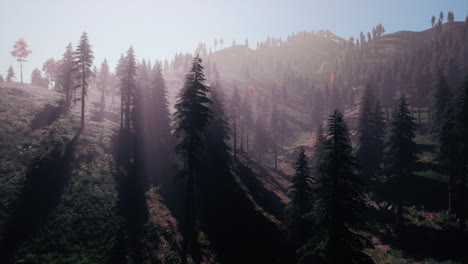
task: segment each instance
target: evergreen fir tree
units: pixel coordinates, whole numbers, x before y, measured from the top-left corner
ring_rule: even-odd
[[[161,67],[158,63],[155,67],[152,81],[150,85],[151,114],[152,122],[151,120],[152,142],[152,151],[154,158],[153,162],[155,163],[155,172],[153,178],[153,183],[158,186],[163,176],[168,174],[169,169],[171,162],[173,142],[172,136],[170,134],[170,120],[169,105],[167,97],[167,86],[162,71]]]
[[[6,78],[6,82],[12,82],[14,78],[15,80],[16,78],[15,73],[13,68],[10,64],[10,67],[8,69]]]
[[[442,122],[442,118],[451,97],[450,92],[447,81],[446,81],[445,77],[442,72],[438,72],[434,83],[433,88],[429,96],[430,98],[430,105],[429,107],[430,111],[429,115],[431,124],[431,130],[434,135],[436,135],[439,133]]]
[[[178,139],[177,150],[183,162],[183,168],[180,174],[186,177],[187,181],[187,187],[185,199],[185,208],[183,228],[182,260],[184,264],[187,263],[190,246],[194,244],[196,240],[194,197],[195,193],[195,185],[200,173],[199,169],[202,161],[200,160],[203,143],[206,137],[206,128],[212,118],[212,114],[210,108],[211,101],[207,96],[210,88],[203,84],[205,80],[203,71],[202,60],[197,56],[193,61],[192,66],[186,77],[185,83],[178,97],[178,100],[175,106],[176,110],[174,115],[175,123],[175,135]]]
[[[125,58],[123,62],[122,76],[120,81],[121,83],[120,92],[122,97],[121,98],[121,129],[129,132],[135,128],[132,124],[132,113],[134,112],[135,100],[137,85],[136,79],[137,73],[137,65],[134,53],[133,47],[130,47]]]
[[[286,208],[287,219],[286,223],[290,231],[292,238],[296,244],[296,248],[300,247],[306,242],[307,234],[309,234],[308,227],[303,216],[311,210],[312,194],[312,190],[311,186],[312,182],[311,173],[311,169],[308,164],[304,149],[305,148],[301,148],[297,161],[295,163],[295,175],[292,180],[292,184],[289,188],[288,196],[291,198],[291,203]]]
[[[449,177],[449,186],[448,208],[450,212],[454,212],[459,219],[459,225],[461,230],[465,230],[465,223],[467,215],[467,201],[466,176],[468,161],[468,75],[463,85],[452,104],[448,107],[443,120],[443,124],[440,135],[440,146],[439,159],[442,165]]]
[[[81,118],[80,129],[84,129],[85,123],[85,96],[87,95],[88,87],[89,86],[88,81],[93,75],[91,67],[92,67],[94,57],[89,42],[86,31],[81,36],[80,42],[76,49],[74,53],[75,68],[78,70],[76,75],[78,83],[75,87],[81,87]]]
[[[449,179],[448,184],[448,212],[453,212],[455,180],[457,176],[457,164],[460,164],[461,158],[459,151],[459,138],[457,138],[456,123],[456,111],[455,106],[456,105],[452,104],[447,107],[443,120],[441,129],[439,135],[439,162],[441,166],[447,174]]]
[[[96,85],[97,89],[101,92],[101,97],[100,101],[101,105],[101,112],[102,114],[105,110],[106,106],[106,102],[107,92],[109,88],[110,82],[110,77],[109,68],[106,58],[102,63],[98,73],[96,77]]]
[[[313,151],[313,156],[312,163],[318,165],[319,161],[323,159],[323,156],[325,152],[324,146],[325,142],[325,139],[323,129],[321,125],[319,125],[316,130],[315,133],[315,141]]]
[[[300,250],[301,254],[300,263],[374,263],[371,257],[362,251],[367,247],[371,247],[371,242],[357,231],[366,229],[366,224],[360,217],[361,213],[365,206],[362,197],[362,187],[357,174],[358,168],[356,160],[353,156],[347,128],[341,113],[335,111],[328,121],[328,138],[325,143],[326,154],[320,162],[318,170],[320,178],[315,185],[314,192],[314,206],[310,218],[314,220],[313,230],[314,234],[305,246]]]
[[[74,75],[75,70],[73,52],[73,48],[71,42],[66,48],[66,50],[62,57],[62,58],[59,70],[59,85],[61,88],[61,90],[65,92],[65,104],[70,107],[72,98],[73,93],[72,93],[75,88]]]
[[[394,110],[388,125],[387,134],[385,140],[385,144],[383,164],[383,169],[386,176],[390,178],[390,183],[395,190],[398,190],[396,200],[397,204],[396,225],[399,226],[403,220],[403,200],[406,193],[409,189],[408,183],[410,177],[412,177],[415,164],[417,160],[417,147],[414,141],[415,135],[415,127],[416,125],[413,117],[410,113],[405,95],[401,94],[398,105]]]
[[[384,118],[383,113],[380,107],[380,103],[376,99],[370,86],[366,86],[361,101],[361,105],[359,113],[358,134],[358,148],[356,152],[356,155],[359,160],[361,166],[366,174],[367,178],[373,176],[378,170],[381,162],[382,156],[384,129]]]

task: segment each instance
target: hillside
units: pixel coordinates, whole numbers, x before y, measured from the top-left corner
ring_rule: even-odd
[[[378,264],[399,263],[455,264],[468,262],[466,230],[459,230],[459,218],[447,210],[448,178],[438,158],[439,149],[430,124],[433,88],[441,73],[447,77],[446,90],[455,95],[468,68],[468,25],[462,22],[451,22],[420,32],[402,31],[377,37],[360,44],[345,41],[329,32],[302,32],[291,35],[286,40],[268,39],[255,49],[240,44],[211,52],[201,51],[206,82],[210,88],[209,98],[215,106],[208,126],[200,130],[208,136],[194,145],[203,150],[193,155],[200,165],[196,168],[202,177],[193,185],[205,191],[191,197],[184,160],[175,155],[174,120],[170,120],[193,58],[191,54],[178,54],[160,76],[160,68],[144,61],[123,60],[114,73],[103,74],[102,66],[91,79],[85,108],[86,126],[81,131],[79,95],[74,93],[71,107],[66,106],[64,93],[33,85],[0,81],[0,239],[0,263],[181,263],[185,232],[194,240],[190,242],[190,263],[296,263],[294,244],[286,226],[286,209],[292,200],[290,193],[298,154],[303,147],[314,177],[310,184],[317,182],[317,128],[325,126],[330,115],[337,109],[343,112],[353,149],[357,146],[361,99],[364,88],[369,87],[382,106],[382,118],[386,123],[399,94],[407,93],[412,116],[417,120],[416,138],[417,160],[412,176],[407,182],[415,191],[404,192],[403,227],[393,226],[394,202],[400,193],[388,185],[389,175],[374,175],[363,181],[367,184],[363,189],[365,206],[360,212],[369,228],[359,233],[371,241],[372,247],[364,251]],[[193,202],[199,215],[191,229],[183,229],[187,212],[183,201]],[[110,96],[117,104],[109,106]],[[126,58],[134,53],[130,48]],[[124,84],[130,90],[125,95]]]
[[[86,131],[78,133],[77,121],[79,117],[77,108],[65,113],[61,107],[62,94],[29,84],[1,83],[0,88],[2,110],[0,117],[3,123],[1,134],[2,166],[0,195],[1,199],[0,237],[3,245],[2,257],[11,258],[14,262],[39,263],[103,263],[116,256],[115,251],[118,244],[122,221],[116,209],[117,193],[115,180],[113,175],[115,170],[110,147],[115,122],[108,120],[97,122],[90,118]],[[176,224],[156,193],[149,192],[148,199],[150,217],[147,227],[151,242],[145,250],[145,257],[167,261],[176,258],[177,244],[179,237]],[[97,108],[90,107],[88,113],[91,117]]]
[[[119,213],[118,206],[119,191],[115,176],[116,167],[112,154],[113,135],[117,125],[111,113],[106,114],[104,119],[98,118],[99,106],[97,90],[92,90],[87,114],[90,116],[86,130],[80,133],[77,126],[79,118],[78,105],[67,112],[62,107],[63,94],[29,84],[21,85],[17,83],[1,83],[0,89],[2,111],[0,117],[6,126],[2,126],[2,166],[0,195],[2,203],[0,207],[0,237],[3,247],[2,256],[18,261],[45,263],[54,260],[59,260],[76,262],[101,263],[108,260],[117,261],[128,254],[142,260],[156,259],[162,263],[178,263],[181,237],[178,230],[178,222],[155,189],[149,190],[147,194],[148,219],[144,226],[144,235],[139,243],[146,245],[136,252],[122,241],[122,236],[125,220]],[[280,223],[275,217],[281,219],[286,201],[284,195],[286,184],[283,177],[281,191],[277,192],[277,203],[266,198],[275,195],[258,182],[254,173],[250,171],[250,175],[239,175],[239,184],[245,183],[245,191],[251,193],[249,201],[244,201],[254,206],[250,212],[241,207],[237,212],[245,211],[243,218],[250,221],[268,221],[261,224],[267,228],[273,228]],[[205,241],[203,252],[207,262],[214,261],[217,257],[209,241]],[[271,181],[275,178],[268,173],[262,176],[263,181]],[[263,238],[259,236],[256,241],[261,242]],[[249,162],[253,166],[257,166],[255,162]],[[271,233],[271,229],[263,231]]]

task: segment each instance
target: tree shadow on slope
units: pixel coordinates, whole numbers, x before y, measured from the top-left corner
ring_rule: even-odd
[[[279,263],[284,264],[295,263],[294,248],[290,245],[278,224],[267,218],[248,196],[250,192],[268,204],[268,190],[260,190],[262,185],[259,181],[255,182],[255,176],[251,170],[244,167],[242,173],[248,173],[244,180],[250,177],[248,185],[253,189],[252,191],[243,189],[231,171],[215,162],[210,162],[206,172],[206,178],[198,183],[201,190],[198,197],[200,206],[197,210],[200,217],[200,227],[206,234],[210,242],[211,247],[216,253],[221,263]],[[184,180],[176,181],[172,179],[166,179],[165,184],[162,185],[161,192],[174,217],[181,223],[183,216],[183,191]]]
[[[117,207],[119,216],[122,218],[121,226],[117,241],[112,251],[112,257],[108,263],[127,263],[129,258],[135,263],[143,263],[146,256],[144,251],[145,249],[144,241],[145,231],[145,224],[148,222],[149,214],[146,202],[146,182],[141,171],[141,167],[137,161],[142,159],[138,155],[134,156],[130,153],[135,153],[134,144],[127,142],[128,138],[124,131],[120,131],[114,134],[112,141],[114,158],[117,168],[115,178],[117,186],[118,198]]]
[[[275,194],[265,189],[250,169],[239,162],[236,162],[237,171],[236,172],[243,181],[249,181],[245,184],[249,190],[244,190],[235,179],[233,172],[220,168],[213,167],[213,178],[208,182],[216,188],[211,187],[212,194],[202,199],[203,213],[202,223],[211,243],[219,254],[222,263],[295,263],[294,250],[288,242],[279,225],[264,215],[247,196],[248,191],[264,209],[280,216],[282,213],[279,199]]]
[[[399,195],[403,195],[403,200],[407,203],[423,207],[429,211],[439,211],[447,209],[448,189],[447,184],[439,180],[437,180],[415,175],[406,180],[406,190],[400,190],[393,187],[385,182],[375,181],[373,187],[378,202],[387,201],[395,201]]]
[[[273,192],[265,188],[264,184],[260,181],[250,167],[244,165],[240,162],[237,162],[235,167],[236,169],[236,173],[240,178],[243,184],[245,185],[255,201],[258,204],[269,213],[270,213],[280,220],[284,219],[285,204],[281,202],[280,198]],[[258,168],[263,175],[269,175],[269,177],[272,177],[267,170],[259,166]],[[281,187],[275,186],[285,193],[288,190],[285,190]]]
[[[72,158],[75,146],[80,133],[79,131],[69,142],[65,142],[61,137],[62,135],[55,133],[51,133],[47,141],[43,143],[42,152],[36,157],[28,171],[22,193],[18,203],[14,211],[6,223],[2,241],[0,243],[0,263],[8,263],[8,261],[14,254],[19,245],[38,230],[46,222],[47,218],[59,202],[61,198],[63,191],[69,180],[71,172]]]
[[[98,109],[96,110],[92,110],[91,113],[92,113],[91,120],[95,122],[102,122],[106,119],[113,122],[117,122],[119,121],[119,117],[116,113],[108,111],[102,108],[102,104],[99,102],[92,102],[94,109]]]
[[[401,249],[408,255],[417,260],[422,261],[429,257],[437,260],[438,261],[445,261],[449,260],[456,261],[460,261],[463,263],[468,263],[468,251],[465,249],[468,244],[468,236],[466,232],[461,232],[454,228],[440,230],[424,226],[406,225],[397,230],[393,236],[384,236],[382,240],[385,243],[389,243],[393,247]]]
[[[39,129],[49,125],[56,121],[65,110],[64,105],[64,101],[60,101],[58,105],[47,104],[43,109],[42,111],[35,115],[34,119],[31,121],[30,128],[33,130]]]

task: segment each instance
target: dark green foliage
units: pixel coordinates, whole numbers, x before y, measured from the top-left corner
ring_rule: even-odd
[[[311,169],[308,164],[304,149],[302,147],[297,160],[295,163],[295,174],[292,180],[292,185],[290,186],[288,195],[291,199],[291,203],[286,207],[286,219],[285,223],[290,231],[291,236],[296,245],[297,248],[301,247],[306,241],[307,235],[310,234],[309,227],[303,216],[311,210],[312,200],[312,190],[311,185],[312,181],[311,174]]]
[[[460,218],[460,228],[464,231],[467,211],[466,202],[467,197],[466,184],[466,176],[468,160],[468,76],[466,76],[464,85],[460,90],[455,99],[448,107],[444,116],[443,123],[439,137],[440,145],[439,159],[445,171],[449,177],[449,187],[448,210],[455,213]]]
[[[326,153],[319,166],[319,178],[314,188],[315,202],[310,218],[315,223],[312,227],[313,235],[306,245],[300,251],[301,256],[300,263],[375,263],[363,250],[371,245],[369,240],[359,232],[366,229],[366,224],[360,217],[365,206],[362,199],[362,187],[357,174],[358,168],[356,160],[353,156],[347,128],[341,113],[337,111],[328,120],[328,138],[325,143]]]
[[[55,127],[45,131],[40,148],[31,165],[27,173],[21,196],[9,218],[5,225],[4,233],[2,235],[0,243],[0,262],[7,263],[9,259],[13,257],[21,244],[23,242],[40,229],[41,225],[45,223],[59,201],[70,177],[70,169],[72,156],[78,135],[70,140],[67,136],[65,129]]]
[[[366,178],[371,177],[378,172],[382,158],[383,152],[383,143],[385,120],[380,104],[376,99],[370,86],[366,86],[361,101],[361,105],[359,113],[358,129],[358,148],[356,152],[356,155],[359,160],[361,167],[366,174]]]
[[[167,95],[167,89],[166,82],[162,73],[161,67],[158,63],[155,67],[151,84],[149,100],[151,101],[149,107],[151,121],[150,122],[151,126],[149,135],[153,135],[149,139],[153,141],[151,154],[153,158],[151,162],[154,166],[153,183],[156,185],[162,181],[164,177],[168,179],[167,175],[169,174],[173,164],[174,154],[174,144],[170,129],[170,116]]]
[[[198,56],[193,60],[192,66],[186,77],[184,86],[180,92],[176,106],[175,104],[176,111],[174,115],[175,123],[175,136],[178,138],[177,151],[182,161],[182,169],[179,174],[186,177],[187,183],[185,201],[185,209],[183,225],[183,235],[184,239],[183,243],[182,256],[183,263],[187,263],[188,256],[188,252],[192,250],[192,257],[196,257],[195,246],[197,237],[196,234],[196,214],[194,200],[196,191],[195,184],[199,179],[202,160],[200,160],[206,134],[206,128],[212,118],[212,113],[210,107],[211,101],[207,96],[210,90],[203,82],[205,81],[203,70],[202,61]]]
[[[111,82],[109,68],[106,58],[102,63],[98,73],[96,77],[95,75],[96,81],[96,85],[97,89],[101,92],[101,97],[100,102],[101,106],[100,110],[101,114],[103,114],[106,108],[106,98],[108,95],[107,93],[109,89]]]
[[[320,125],[318,125],[315,134],[316,134],[315,138],[315,142],[313,152],[312,163],[316,165],[322,160],[324,156],[325,150],[324,145],[325,147],[325,139],[322,126]]]
[[[133,47],[129,47],[131,48],[127,51],[127,54],[123,61],[122,71],[120,76],[120,80],[121,88],[120,86],[121,100],[121,113],[120,128],[128,132],[128,133],[136,128],[132,124],[132,115],[135,111],[136,93],[137,86],[136,79],[136,71],[137,67]]]
[[[408,186],[409,178],[413,176],[414,167],[417,160],[417,147],[415,141],[414,143],[416,125],[414,119],[410,113],[405,95],[401,93],[398,106],[393,110],[391,118],[388,125],[385,143],[383,166],[384,173],[390,180],[391,187],[398,191],[397,200],[397,214],[396,223],[397,225],[401,223],[403,219],[403,195],[410,190],[411,186]]]
[[[76,71],[76,76],[78,84],[74,87],[76,88],[81,87],[81,122],[80,128],[84,130],[85,120],[85,98],[89,84],[88,83],[89,78],[93,76],[92,67],[94,57],[89,42],[86,32],[83,32],[79,43],[74,54],[74,60]]]
[[[438,73],[434,82],[433,88],[430,94],[430,112],[431,130],[435,136],[437,135],[442,124],[442,118],[447,106],[449,103],[451,95],[446,79],[442,72],[438,72]]]
[[[121,67],[120,78],[122,106],[121,112],[120,129],[118,130],[113,143],[115,150],[116,169],[115,176],[117,184],[118,198],[118,213],[122,218],[120,235],[117,240],[114,250],[118,250],[121,258],[128,258],[137,263],[141,262],[143,257],[142,252],[144,245],[145,224],[148,220],[149,215],[147,206],[145,193],[148,188],[148,182],[143,170],[144,157],[142,151],[142,146],[147,143],[142,140],[143,138],[141,112],[143,108],[141,90],[138,89],[136,79],[137,75],[136,68],[136,61],[133,49],[131,46],[124,60],[121,61]]]
[[[73,49],[71,43],[66,47],[66,50],[62,57],[61,64],[60,63],[58,82],[60,89],[65,92],[66,97],[65,100],[66,105],[69,106],[71,105],[72,93],[75,88],[74,80],[74,76],[73,76],[75,68],[73,54]]]

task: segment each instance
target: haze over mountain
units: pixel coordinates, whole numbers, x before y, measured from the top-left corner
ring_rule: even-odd
[[[65,32],[58,24],[56,37],[49,36],[50,24],[68,15],[60,14],[44,17],[47,30],[37,47],[37,32],[27,31],[22,23],[11,27],[26,34],[24,38],[15,38],[13,51],[0,49],[1,56],[11,56],[0,64],[0,263],[380,263],[468,263],[467,245],[468,187],[466,182],[468,161],[468,18],[464,18],[464,1],[418,3],[421,9],[400,2],[372,4],[365,1],[358,4],[332,2],[331,7],[349,7],[348,24],[322,13],[316,17],[333,22],[337,30],[320,29],[284,32],[289,28],[302,27],[311,3],[256,5],[248,9],[239,3],[188,3],[180,10],[171,3],[137,3],[127,9],[142,11],[125,17],[138,29],[128,34],[122,15],[112,29],[106,27],[124,12],[120,2],[108,7],[97,2],[87,22],[78,22]],[[228,26],[225,21],[238,20],[241,10],[250,18],[268,21],[268,14],[276,12],[293,21],[286,27],[280,20],[264,28],[278,28],[276,32],[266,34],[252,25]],[[164,44],[145,31],[152,23],[152,13],[160,17],[178,36]],[[390,26],[379,22],[357,30],[362,18],[357,18],[353,10],[360,10],[370,19],[382,15],[382,20],[394,12]],[[224,28],[256,36],[227,41],[215,30]],[[56,2],[45,5],[53,10],[86,10],[83,5]],[[201,18],[181,31],[178,17]],[[424,21],[406,25],[407,11]],[[439,7],[455,10],[423,14],[424,10]],[[98,10],[110,10],[109,21],[98,23],[105,17]],[[178,16],[170,17],[166,10],[181,11]],[[25,22],[34,16],[28,7]],[[315,3],[318,11],[331,9]],[[209,43],[198,41],[216,35]],[[14,9],[19,3],[11,3],[6,10]],[[86,32],[77,28],[86,23]]]

